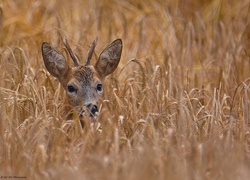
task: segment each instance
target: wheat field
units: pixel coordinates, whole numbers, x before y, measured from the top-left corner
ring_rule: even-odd
[[[157,0],[153,1],[135,0],[122,1],[116,0],[69,0],[0,0],[0,7],[0,168],[0,179],[78,179],[137,180],[141,179],[150,180],[182,179],[189,180],[211,179],[244,180],[250,179],[250,22],[250,0]],[[123,50],[120,64],[117,70],[105,80],[104,93],[99,107],[101,112],[93,126],[88,125],[82,130],[77,117],[67,120],[63,112],[65,108],[65,93],[57,80],[46,71],[41,54],[41,43],[45,41],[50,43],[64,54],[72,65],[71,61],[62,43],[62,37],[67,38],[72,48],[84,64],[90,45],[97,35],[99,39],[92,62],[94,63],[103,49],[116,38],[123,39]],[[87,116],[85,122],[89,121]]]

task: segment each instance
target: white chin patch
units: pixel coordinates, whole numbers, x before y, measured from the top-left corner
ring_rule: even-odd
[[[99,112],[95,112],[94,116],[97,117],[99,114]]]

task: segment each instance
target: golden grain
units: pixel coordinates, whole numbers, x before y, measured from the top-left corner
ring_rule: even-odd
[[[249,70],[250,66],[249,39],[250,30],[249,0],[228,0],[198,1],[194,0],[176,1],[165,0],[147,1],[140,0],[130,1],[112,1],[61,0],[27,1],[1,0],[0,5],[0,129],[0,177],[25,177],[29,179],[188,179],[250,179],[250,161],[249,150],[250,141],[249,130],[250,97]],[[58,81],[45,71],[41,53],[41,42],[47,41],[60,50],[63,49],[62,36],[69,40],[73,50],[84,64],[90,46],[97,35],[99,39],[95,55],[91,61],[95,61],[101,49],[115,38],[123,38],[124,46],[121,62],[118,68],[106,81],[100,115],[91,126],[88,118],[84,119],[86,126],[83,130],[76,115],[70,120],[66,120],[66,116],[63,112],[65,96],[64,92]],[[68,59],[68,54],[62,51]]]

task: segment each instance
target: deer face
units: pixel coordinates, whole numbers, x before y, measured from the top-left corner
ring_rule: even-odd
[[[69,52],[74,62],[75,67],[70,67],[67,63],[65,57],[59,52],[53,48],[48,43],[44,42],[42,45],[42,52],[44,63],[46,68],[50,73],[52,75],[58,79],[62,86],[65,90],[68,98],[69,103],[79,111],[79,115],[84,115],[86,108],[89,113],[91,117],[98,116],[98,102],[103,92],[103,82],[106,76],[112,73],[117,67],[119,63],[121,55],[122,49],[122,42],[120,38],[114,41],[103,50],[94,66],[89,65],[94,49],[96,45],[97,38],[93,43],[89,52],[86,63],[85,65],[79,65],[78,59],[71,50],[66,40],[64,42],[66,48]]]

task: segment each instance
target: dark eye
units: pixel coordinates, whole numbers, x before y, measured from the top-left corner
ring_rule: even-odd
[[[99,91],[102,91],[102,84],[98,84],[96,88],[98,92]]]
[[[69,85],[68,88],[68,92],[72,93],[75,92],[75,88],[73,86]]]

